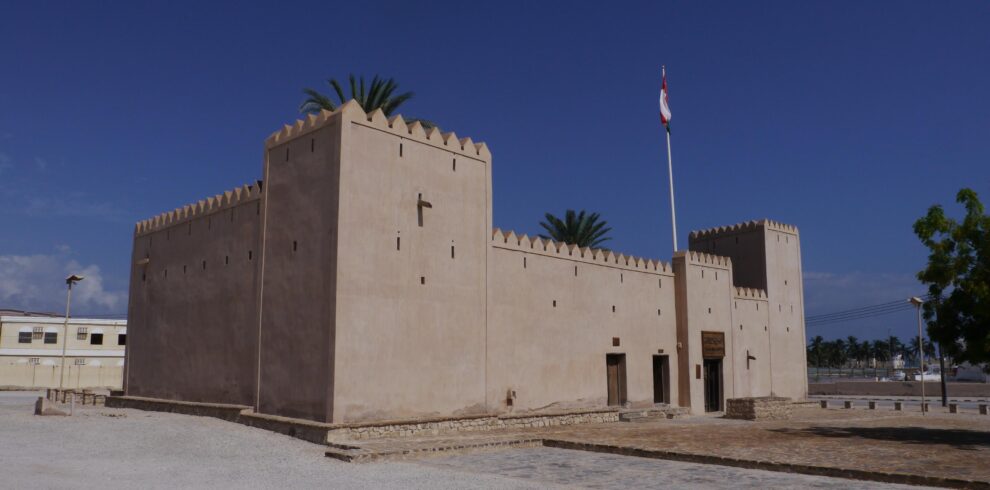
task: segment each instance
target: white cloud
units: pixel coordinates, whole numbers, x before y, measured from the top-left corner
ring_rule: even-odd
[[[56,254],[20,255],[0,255],[0,306],[8,308],[40,311],[63,312],[65,305],[65,277],[73,273],[82,275],[86,278],[73,287],[73,311],[99,313],[122,313],[126,310],[127,292],[122,290],[109,290],[105,288],[100,268],[96,264],[83,265],[69,257],[68,247],[60,246]]]

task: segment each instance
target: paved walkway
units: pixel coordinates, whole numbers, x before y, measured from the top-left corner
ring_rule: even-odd
[[[751,422],[710,417],[699,417],[651,422],[586,425],[524,430],[483,432],[373,440],[354,443],[362,453],[420,457],[436,450],[484,445],[486,441],[504,443],[541,439],[549,444],[559,441],[566,447],[580,447],[623,454],[647,454],[658,457],[691,461],[708,461],[715,458],[733,459],[721,463],[768,469],[776,464],[813,467],[827,474],[854,471],[876,474],[887,473],[925,478],[945,478],[990,483],[990,415],[931,413],[923,417],[918,413],[860,409],[821,409],[811,405],[795,409],[792,420]]]
[[[857,490],[878,489],[917,489],[921,487],[854,481],[844,479],[745,469],[723,466],[670,461],[541,447],[466,454],[421,460],[422,465],[485,475],[498,475],[553,485],[586,488],[621,488],[640,489],[666,488],[689,489],[756,489],[779,488],[828,488]]]

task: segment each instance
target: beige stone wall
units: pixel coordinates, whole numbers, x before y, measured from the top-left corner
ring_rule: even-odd
[[[58,388],[60,369],[59,365],[60,359],[44,359],[41,364],[33,365],[23,362],[18,358],[0,358],[0,387],[9,388]],[[123,368],[116,359],[110,360],[100,360],[100,365],[94,365],[92,360],[87,360],[90,364],[79,366],[74,364],[76,358],[67,358],[63,386],[67,388],[85,389],[90,388],[97,388],[120,389],[122,384]]]
[[[725,337],[725,354],[722,367],[722,400],[735,397],[734,385],[736,360],[733,346],[732,312],[734,287],[732,283],[732,263],[728,258],[690,251],[675,252],[673,267],[676,274],[676,305],[678,318],[677,337],[681,345],[679,352],[680,374],[679,379],[680,405],[691,409],[691,413],[704,413],[703,357],[701,344],[702,332],[723,332]]]
[[[257,337],[260,331],[259,411],[320,421],[333,420],[334,345],[337,275],[338,205],[340,194],[340,120],[334,118],[308,131],[298,131],[292,137],[268,145],[264,170],[265,182],[262,211],[261,255],[262,301],[260,313],[262,322],[259,332],[256,319],[250,330]]]
[[[563,246],[548,241],[495,231],[492,241],[492,261],[489,268],[488,345],[488,404],[495,411],[523,411],[549,407],[605,406],[607,399],[606,353],[625,353],[628,401],[634,406],[653,405],[653,357],[661,350],[670,358],[670,383],[676,383],[677,375],[673,274],[667,264]],[[670,389],[672,405],[678,402],[676,387]],[[511,390],[516,396],[510,408],[506,401]]]
[[[343,112],[339,225],[341,229],[338,245],[334,422],[342,422],[448,414],[465,415],[486,412],[485,393],[486,266],[490,223],[490,155],[469,141],[431,131],[429,138],[418,124],[408,126],[399,118],[387,122],[379,111],[369,118],[358,110]]]
[[[260,213],[259,187],[255,186],[241,188],[139,223],[137,227],[132,255],[128,315],[129,329],[125,385],[128,394],[180,400],[253,404],[255,392],[255,369],[257,356],[257,310],[255,302],[259,246],[257,241]]]
[[[770,348],[769,317],[769,305],[765,291],[747,288],[736,287],[733,299],[732,345],[734,368],[734,391],[736,397],[763,397],[771,395],[771,375],[772,357]],[[747,361],[748,355],[754,358]]]
[[[767,253],[767,290],[770,301],[770,323],[772,346],[775,368],[772,373],[773,391],[775,395],[797,399],[803,399],[807,396],[806,341],[803,305],[803,286],[799,239],[796,228],[785,225],[776,224],[766,227]]]

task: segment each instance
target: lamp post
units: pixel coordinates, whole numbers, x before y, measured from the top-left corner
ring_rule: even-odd
[[[67,298],[66,311],[64,323],[62,344],[63,344],[61,359],[60,377],[59,390],[62,391],[64,384],[65,359],[66,353],[66,348],[68,340],[68,324],[70,312],[71,296],[71,292],[73,284],[84,279],[83,276],[72,274],[66,278],[67,292]]]
[[[925,415],[925,384],[924,349],[922,331],[922,315],[921,310],[924,300],[919,297],[912,297],[907,301],[916,306],[917,310],[918,326],[918,348],[919,362],[921,374],[921,410],[923,415]]]

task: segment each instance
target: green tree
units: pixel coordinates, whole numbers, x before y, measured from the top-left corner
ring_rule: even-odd
[[[918,341],[918,337],[913,337],[909,343],[907,350],[910,354],[912,358],[920,363]],[[924,339],[924,355],[927,360],[935,356],[935,347],[933,343],[930,339]]]
[[[317,113],[323,110],[333,111],[350,99],[356,100],[367,114],[381,108],[386,116],[390,116],[404,103],[414,97],[414,92],[396,93],[399,85],[391,78],[382,78],[375,74],[370,84],[366,86],[364,77],[357,78],[351,73],[348,78],[350,92],[350,96],[346,96],[340,83],[335,79],[329,79],[328,83],[335,93],[337,100],[312,88],[307,88],[302,91],[308,96],[299,108],[300,112],[307,113]],[[423,125],[429,127],[434,126],[431,122],[420,119],[408,119],[407,122],[419,121]]]
[[[877,363],[885,363],[889,358],[889,342],[882,340],[874,340],[870,347],[871,357],[876,359]]]
[[[814,361],[814,366],[820,368],[823,360],[823,347],[825,343],[823,337],[819,335],[813,338],[809,344],[808,353],[808,358],[809,362]]]
[[[611,229],[605,220],[600,220],[600,215],[596,213],[587,214],[584,209],[577,213],[573,210],[567,209],[563,220],[550,213],[545,214],[545,221],[538,223],[550,235],[540,235],[543,239],[550,238],[556,241],[583,247],[600,248],[604,242],[612,239],[606,235]]]
[[[850,368],[860,359],[860,344],[857,337],[853,336],[848,336],[845,343],[846,353],[847,357],[850,362]]]
[[[966,211],[961,222],[947,217],[941,205],[931,206],[926,215],[914,223],[914,232],[929,250],[928,264],[917,276],[921,282],[927,285],[930,298],[923,306],[923,314],[928,326],[929,336],[940,345],[944,352],[956,360],[977,364],[990,362],[990,218],[973,190],[965,188],[958,192],[956,200]]]

